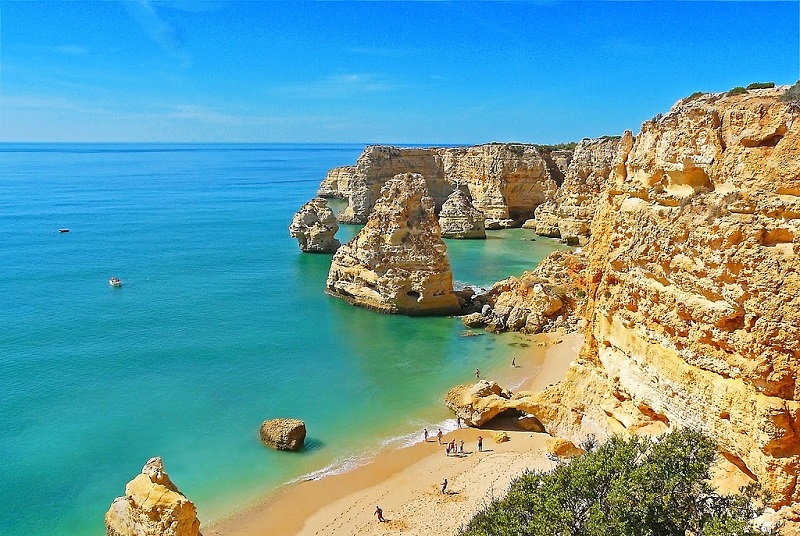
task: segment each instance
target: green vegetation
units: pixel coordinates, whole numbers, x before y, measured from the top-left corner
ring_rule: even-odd
[[[540,144],[534,144],[539,152],[550,152],[558,150],[574,150],[578,142],[574,142],[560,143],[552,145]]]
[[[758,89],[767,89],[776,87],[774,82],[765,82],[761,83],[757,82],[756,82],[749,84],[746,88],[747,90]]]
[[[716,449],[712,441],[698,432],[681,430],[653,439],[638,437],[627,439],[616,436],[600,447],[593,443],[583,445],[587,453],[549,472],[526,473],[512,484],[508,496],[487,506],[459,532],[460,536],[646,536],[753,536],[776,535],[778,530],[766,531],[755,526],[752,519],[763,512],[764,497],[755,484],[745,487],[740,495],[721,496],[709,485],[710,469]]]
[[[686,102],[691,101],[703,95],[705,93],[701,91],[698,91],[693,93],[686,98]]]
[[[746,91],[748,90],[741,86],[738,86],[733,88],[729,91],[727,93],[728,96],[733,96],[748,92]]]
[[[780,100],[784,102],[800,102],[800,79],[795,84],[788,89],[782,96],[781,94]]]

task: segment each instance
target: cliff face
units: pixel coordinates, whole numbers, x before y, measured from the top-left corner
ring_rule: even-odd
[[[368,146],[355,165],[331,170],[321,186],[318,194],[327,197],[348,197],[349,205],[339,217],[343,223],[364,223],[378,198],[383,184],[399,173],[413,172],[423,176],[429,193],[438,211],[452,192],[460,185],[467,188],[475,207],[492,220],[523,220],[532,216],[536,207],[553,196],[557,188],[548,165],[533,145],[515,144],[488,144],[473,147],[459,148],[401,148],[382,146]],[[564,162],[564,155],[556,155],[556,162]]]
[[[588,431],[601,435],[616,431],[658,432],[666,426],[689,426],[705,431],[720,444],[726,458],[773,491],[777,505],[800,500],[797,478],[800,459],[798,361],[800,357],[800,139],[800,105],[776,100],[785,87],[730,96],[706,95],[678,102],[667,114],[646,122],[632,147],[623,137],[603,201],[592,225],[592,237],[587,252],[587,342],[565,381],[540,393],[535,413],[553,433],[578,439]]]
[[[614,137],[595,139],[584,139],[575,148],[567,167],[564,180],[553,198],[537,208],[535,214],[535,227],[537,234],[558,238],[570,243],[585,243],[590,233],[590,226],[603,191],[606,186],[621,139]],[[626,138],[626,142],[633,140]]]
[[[474,208],[468,196],[460,189],[456,189],[450,195],[442,207],[439,218],[443,238],[468,238],[485,239],[485,215],[480,211]]]
[[[365,226],[353,240],[339,248],[333,258],[327,281],[328,292],[354,304],[387,313],[397,313],[413,315],[458,314],[461,310],[458,299],[453,292],[452,272],[434,212],[434,202],[427,194],[425,181],[421,175],[408,173],[397,176],[385,184]]]

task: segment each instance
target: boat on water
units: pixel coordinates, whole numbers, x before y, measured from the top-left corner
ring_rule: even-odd
[[[59,231],[61,233],[66,233],[70,232],[70,229],[66,228],[60,228]]]
[[[122,285],[122,281],[118,278],[114,276],[112,276],[109,280],[109,284],[114,287],[121,287]]]

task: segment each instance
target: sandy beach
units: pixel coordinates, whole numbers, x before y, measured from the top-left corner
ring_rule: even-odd
[[[445,440],[464,441],[464,455],[446,456],[444,444],[440,446],[432,429],[430,439],[412,446],[383,452],[373,461],[350,472],[287,486],[277,494],[226,520],[201,530],[205,536],[337,535],[402,533],[407,534],[453,534],[492,498],[504,495],[511,481],[527,469],[549,469],[553,465],[546,457],[545,443],[548,436],[514,429],[513,423],[499,419],[486,429],[459,429],[445,435]],[[581,334],[545,335],[522,338],[516,361],[517,367],[492,371],[491,378],[504,385],[520,386],[516,390],[539,390],[563,378],[571,361],[575,358],[582,342]],[[506,430],[511,441],[497,444],[491,438],[495,430]],[[386,523],[379,523],[374,514],[377,505],[381,507]],[[478,452],[476,443],[478,436],[483,436],[483,452]],[[446,492],[441,493],[441,484],[445,478],[449,481]]]

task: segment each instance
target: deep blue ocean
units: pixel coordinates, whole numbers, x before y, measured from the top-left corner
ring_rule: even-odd
[[[446,389],[469,380],[476,366],[488,371],[511,353],[507,339],[495,336],[465,337],[459,319],[386,316],[355,308],[322,292],[331,255],[302,254],[287,230],[294,212],[314,195],[328,168],[354,163],[364,145],[242,145],[0,144],[0,536],[104,535],[103,513],[150,457],[160,455],[171,478],[196,505],[204,525],[303,475],[346,470],[385,443],[413,441],[422,427],[436,425],[449,417],[441,401]],[[492,232],[486,241],[447,241],[456,281],[483,286],[533,267],[559,244],[522,230]],[[260,444],[257,431],[262,420],[281,416],[302,418],[309,431],[306,449],[298,454],[272,451]],[[337,236],[346,242],[358,229],[344,225]],[[107,284],[113,274],[124,280],[121,289]]]

